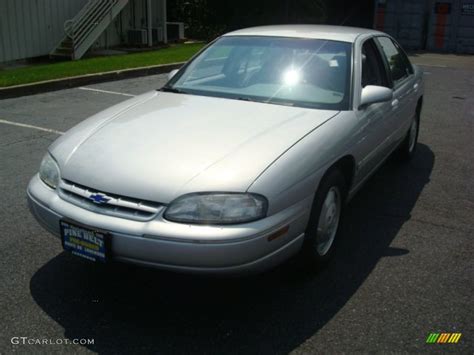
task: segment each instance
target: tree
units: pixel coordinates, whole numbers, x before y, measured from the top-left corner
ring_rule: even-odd
[[[171,0],[168,5],[170,20],[185,22],[187,37],[191,38],[209,40],[214,38],[221,34],[235,29],[259,25],[290,23],[324,23],[327,19],[325,0],[262,0],[258,1],[252,0],[242,0],[232,3],[219,0]]]

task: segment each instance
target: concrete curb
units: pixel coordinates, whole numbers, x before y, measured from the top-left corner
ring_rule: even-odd
[[[166,73],[174,69],[181,67],[185,62],[178,62],[169,64],[151,66],[127,69],[107,72],[97,73],[58,79],[44,81],[33,83],[0,88],[0,100],[4,99],[37,94],[45,92],[54,91],[98,83],[105,82],[150,75]]]

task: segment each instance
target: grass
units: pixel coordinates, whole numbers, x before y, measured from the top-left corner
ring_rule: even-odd
[[[13,69],[0,70],[0,88],[5,87],[22,84],[32,83],[41,81],[95,73],[162,64],[166,64],[185,61],[203,47],[203,44],[180,44],[153,51],[104,57],[99,57],[74,61],[69,61],[38,65]]]

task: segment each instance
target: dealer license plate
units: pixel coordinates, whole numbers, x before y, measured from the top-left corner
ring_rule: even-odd
[[[107,244],[109,236],[107,233],[81,226],[62,220],[60,224],[61,235],[63,247],[65,250],[70,252],[74,255],[96,262],[106,262],[107,258]]]

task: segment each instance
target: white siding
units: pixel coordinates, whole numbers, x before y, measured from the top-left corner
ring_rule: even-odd
[[[48,55],[60,42],[64,37],[64,22],[74,17],[89,0],[0,0],[0,63],[20,59]],[[121,45],[127,42],[129,29],[147,28],[146,0],[130,0],[130,1],[99,38],[93,47],[106,48]],[[152,0],[152,21],[153,28],[163,28],[163,0]]]
[[[68,19],[73,18],[78,11],[84,6],[87,0],[0,0],[0,62],[3,62],[25,58],[47,55],[60,41],[64,36],[63,24]]]

